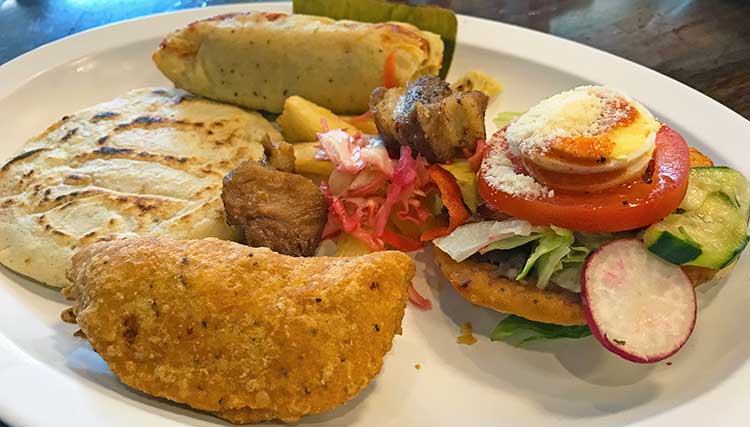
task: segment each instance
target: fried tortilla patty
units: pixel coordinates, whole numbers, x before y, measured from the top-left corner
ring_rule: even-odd
[[[456,262],[448,254],[433,246],[435,260],[442,272],[459,294],[475,305],[490,308],[497,311],[518,315],[531,320],[562,325],[582,325],[586,323],[579,295],[556,286],[551,285],[544,289],[537,288],[534,282],[526,280],[518,281],[500,277],[494,274],[497,268],[494,264],[466,260],[462,262]]]
[[[435,261],[456,291],[473,304],[505,313],[518,315],[531,320],[562,325],[586,325],[580,295],[551,284],[544,289],[537,288],[534,282],[529,280],[518,281],[499,276],[496,272],[497,267],[493,264],[474,261],[470,259],[458,263],[438,248],[433,246]],[[683,270],[695,287],[714,279],[719,270],[699,267],[684,266]],[[695,148],[690,149],[691,166],[713,166],[712,160]]]
[[[407,298],[407,289],[416,269],[412,259],[403,253],[390,251],[349,258],[296,258],[277,254],[265,248],[256,248],[214,239],[180,241],[163,238],[140,238],[97,243],[77,251],[69,277],[73,284],[62,292],[75,306],[62,313],[63,320],[77,323],[85,337],[123,383],[143,392],[185,404],[236,423],[248,423],[276,419],[293,422],[303,415],[327,411],[355,396],[381,369],[384,354],[390,350],[394,334],[399,334]]]

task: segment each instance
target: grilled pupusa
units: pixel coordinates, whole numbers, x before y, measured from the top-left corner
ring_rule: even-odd
[[[0,168],[0,262],[11,269],[52,286],[68,285],[64,272],[70,267],[70,258],[76,248],[96,241],[143,235],[161,235],[179,238],[217,237],[227,239],[236,237],[225,222],[220,194],[223,176],[245,159],[264,160],[264,150],[259,141],[267,134],[273,139],[280,139],[278,132],[259,114],[199,98],[177,89],[147,88],[133,91],[115,99],[66,116],[26,143],[18,154]]]

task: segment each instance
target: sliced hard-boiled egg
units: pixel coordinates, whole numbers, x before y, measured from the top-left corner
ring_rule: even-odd
[[[661,125],[646,108],[626,95],[613,89],[599,86],[582,86],[545,99],[510,124],[506,131],[507,143],[511,153],[520,159],[538,181],[556,188],[586,191],[598,191],[633,179],[646,169],[652,156],[656,135]]]

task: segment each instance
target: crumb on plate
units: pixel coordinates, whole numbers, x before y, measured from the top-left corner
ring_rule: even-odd
[[[465,322],[461,327],[461,333],[457,339],[457,343],[462,344],[469,345],[474,345],[477,341],[476,337],[473,336],[472,331],[472,326],[471,322]]]

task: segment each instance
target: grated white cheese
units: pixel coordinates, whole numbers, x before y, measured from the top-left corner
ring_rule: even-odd
[[[525,155],[532,156],[545,153],[555,141],[564,138],[586,137],[595,136],[605,132],[631,113],[631,109],[636,108],[634,100],[614,89],[598,86],[582,86],[557,94],[540,102],[510,124],[507,129],[506,136],[510,151],[515,156]]]
[[[493,144],[483,159],[481,168],[485,181],[492,187],[505,193],[515,196],[530,198],[554,197],[554,190],[549,189],[535,180],[533,177],[516,173],[513,164],[510,159],[499,144]]]

